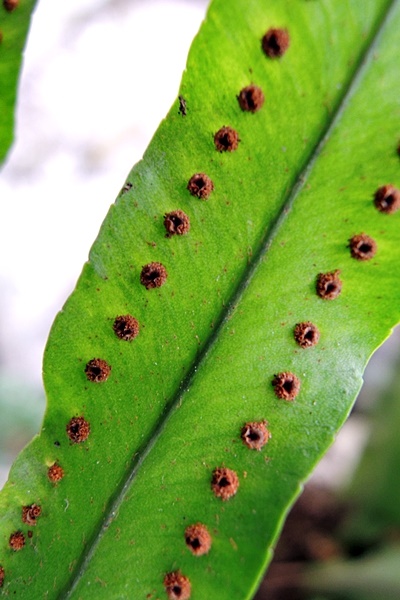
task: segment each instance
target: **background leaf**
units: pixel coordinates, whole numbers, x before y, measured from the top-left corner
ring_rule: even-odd
[[[397,429],[400,417],[399,403],[400,393],[399,361],[394,366],[393,377],[388,377],[385,383],[384,393],[372,411],[370,417],[372,422],[371,433],[360,464],[349,488],[346,492],[353,509],[343,529],[344,537],[356,544],[363,543],[374,545],[381,538],[391,539],[400,527],[400,512],[397,500],[400,492],[400,480],[398,470],[400,451]]]
[[[193,46],[180,92],[186,103],[186,116],[176,102],[155,136],[142,162],[133,169],[116,204],[112,206],[74,292],[55,321],[45,354],[44,377],[49,402],[41,434],[16,461],[2,496],[2,559],[5,593],[26,597],[137,598],[162,596],[164,574],[179,568],[191,579],[194,598],[246,598],[252,595],[284,517],[310,471],[346,417],[361,383],[366,360],[399,319],[399,281],[398,216],[379,213],[371,201],[377,187],[398,181],[397,139],[400,115],[395,81],[397,32],[400,18],[398,2],[375,1],[361,8],[358,2],[274,2],[266,10],[264,3],[215,0]],[[270,26],[288,27],[291,40],[289,51],[278,61],[266,58],[259,40]],[[210,489],[212,470],[221,465],[236,470],[241,485],[235,497],[224,503]],[[195,558],[184,545],[185,527],[199,521],[207,525],[213,540],[210,554]],[[244,422],[268,420],[272,438],[261,452],[249,450],[239,438]],[[275,373],[292,370],[302,380],[300,393],[293,403],[276,399],[271,383]],[[333,302],[320,299],[315,292],[316,276],[340,268],[344,291]],[[347,247],[349,238],[364,231],[377,240],[378,254],[367,263],[353,260]],[[242,112],[236,99],[241,89],[251,83],[262,86],[267,100],[256,114]],[[191,230],[186,236],[166,238],[162,215],[179,208],[190,216]],[[310,320],[318,326],[322,337],[315,348],[301,349],[292,339],[295,323]],[[139,284],[141,268],[152,261],[162,262],[169,275],[162,288],[147,290]],[[134,314],[141,326],[139,337],[129,343],[117,339],[112,329],[116,315]],[[241,143],[235,153],[216,153],[212,135],[226,124],[238,130]],[[186,188],[189,178],[196,172],[207,172],[216,186],[207,202],[192,197]],[[90,436],[81,444],[71,444],[65,432],[69,420],[82,415],[90,424]],[[112,366],[109,380],[96,384],[85,378],[85,364],[96,356]],[[34,502],[43,508],[35,528],[21,523],[21,508]],[[33,532],[20,553],[9,549],[9,535],[16,531]],[[48,468],[55,463],[61,465],[66,476],[55,486],[47,479]]]
[[[13,139],[14,123],[14,114],[18,79],[21,66],[23,50],[28,32],[32,13],[37,0],[22,0],[18,3],[14,0],[6,0],[2,5],[0,11],[0,112],[1,116],[0,125],[0,165],[4,160]]]
[[[328,595],[329,599],[339,599],[344,597],[350,600],[374,600],[378,598],[385,600],[395,600],[398,596],[400,581],[398,569],[400,554],[398,546],[393,546],[379,551],[362,558],[348,562],[339,561],[320,567],[316,567],[310,570],[306,577],[306,584],[310,590],[321,592]]]

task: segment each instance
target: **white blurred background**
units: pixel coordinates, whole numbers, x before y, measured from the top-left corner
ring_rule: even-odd
[[[44,405],[41,377],[41,364],[44,345],[53,319],[72,290],[109,206],[115,199],[131,167],[140,159],[154,132],[176,97],[189,46],[205,14],[208,0],[71,0],[64,2],[40,0],[32,22],[20,85],[16,140],[0,176],[0,196],[3,215],[0,224],[0,424],[0,488],[6,479],[10,463],[21,448],[39,428]],[[343,429],[337,444],[316,472],[322,482],[340,484],[349,476],[368,434],[364,421],[356,418]],[[393,362],[398,346],[399,335],[375,358],[366,374],[369,381],[368,402],[379,391],[382,374]]]
[[[189,47],[205,14],[208,0],[70,0],[66,2],[39,0],[28,41],[19,91],[16,141],[0,174],[0,197],[3,216],[0,222],[0,424],[0,487],[6,479],[10,461],[38,428],[44,408],[41,374],[42,353],[51,323],[73,288],[110,204],[115,200],[133,164],[140,159],[158,125],[176,98]]]

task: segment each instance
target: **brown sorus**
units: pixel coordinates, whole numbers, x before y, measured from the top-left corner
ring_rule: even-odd
[[[286,52],[289,47],[290,43],[290,39],[288,31],[286,29],[276,28],[270,28],[265,34],[262,39],[262,48],[266,55],[270,58],[279,58]]]
[[[0,568],[0,588],[3,587],[5,576],[5,572],[3,567],[1,565]]]
[[[275,375],[272,381],[274,388],[275,393],[278,398],[288,401],[294,400],[298,394],[300,390],[301,383],[297,376],[290,372],[282,372]]]
[[[215,133],[214,137],[214,141],[217,151],[222,152],[230,152],[235,151],[238,147],[239,141],[239,136],[237,131],[230,127],[224,126]]]
[[[217,467],[213,472],[212,476],[211,487],[215,495],[225,501],[229,499],[236,494],[239,486],[239,480],[236,472],[228,468],[222,467]]]
[[[25,543],[25,538],[24,534],[20,531],[19,531],[12,533],[9,538],[9,546],[10,546],[12,550],[17,551],[21,550],[24,547]]]
[[[267,428],[268,422],[264,420],[260,422],[250,422],[246,423],[242,428],[241,433],[241,437],[244,443],[248,448],[257,450],[261,450],[263,446],[267,444],[271,436],[271,435]]]
[[[141,284],[147,289],[158,288],[162,286],[166,281],[168,275],[166,269],[161,263],[157,262],[151,262],[143,267],[141,272],[140,279]]]
[[[36,504],[30,504],[32,505],[22,507],[22,521],[30,526],[35,526],[37,522],[37,519],[40,515],[42,511],[41,507]]]
[[[64,476],[64,471],[62,467],[56,463],[55,463],[49,467],[48,470],[47,474],[49,479],[52,483],[56,483],[61,480]]]
[[[375,206],[379,211],[387,214],[391,214],[396,212],[400,207],[400,190],[396,188],[393,185],[389,184],[381,187],[375,192],[374,197],[374,202]]]
[[[171,572],[165,575],[164,580],[164,586],[169,600],[189,600],[191,596],[191,584],[189,578],[185,576],[178,570],[177,571]]]
[[[73,417],[69,422],[66,427],[67,434],[71,441],[75,443],[80,443],[85,441],[88,437],[90,433],[90,424],[82,417]]]
[[[3,0],[3,7],[4,7],[6,11],[11,12],[15,10],[18,6],[19,2],[19,0]]]
[[[181,210],[177,210],[171,212],[164,215],[164,225],[167,232],[167,237],[170,237],[174,235],[183,235],[189,232],[190,228],[190,221],[188,216]]]
[[[86,365],[85,370],[86,377],[89,381],[98,383],[103,382],[107,380],[109,376],[111,371],[111,367],[105,360],[98,358],[91,359]]]
[[[265,98],[263,93],[260,87],[253,85],[249,85],[241,90],[238,96],[238,101],[241,108],[244,111],[255,113],[261,109],[264,103]]]
[[[116,317],[113,324],[113,329],[117,337],[122,340],[127,341],[131,341],[138,336],[140,327],[137,319],[132,316],[128,314],[129,315],[121,315]]]
[[[204,173],[195,173],[190,179],[188,183],[187,188],[192,195],[197,197],[201,199],[207,200],[214,189],[214,185],[212,181],[209,176]]]
[[[357,235],[353,236],[349,241],[349,245],[351,256],[356,259],[362,261],[366,261],[371,259],[375,256],[377,249],[377,245],[374,239],[373,239],[364,233]]]
[[[185,531],[185,540],[186,544],[191,552],[196,556],[200,556],[208,553],[211,547],[212,541],[211,536],[206,526],[200,523],[188,526]]]
[[[307,321],[296,324],[294,331],[294,340],[298,343],[300,347],[305,348],[311,347],[317,344],[320,337],[320,333],[317,327],[311,321]]]
[[[317,278],[316,289],[317,293],[322,299],[331,300],[335,299],[340,295],[342,287],[342,282],[339,277],[340,270],[336,270],[331,272],[318,274]]]

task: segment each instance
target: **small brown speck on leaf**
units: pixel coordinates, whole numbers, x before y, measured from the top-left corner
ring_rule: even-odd
[[[36,504],[34,504],[27,506],[22,507],[22,521],[30,526],[35,526],[37,522],[37,518],[41,515],[42,510],[40,506]]]
[[[107,380],[111,372],[111,367],[105,360],[98,358],[94,358],[87,363],[85,368],[85,372],[86,376],[89,381],[99,383],[103,382]]]
[[[209,176],[203,173],[195,173],[190,179],[188,183],[187,188],[192,195],[204,200],[207,200],[214,189],[214,185],[212,181]]]
[[[306,348],[311,347],[317,344],[320,337],[320,333],[317,327],[311,322],[307,321],[296,324],[294,331],[294,336],[295,340],[302,348]]]
[[[295,399],[298,394],[300,390],[301,385],[300,381],[297,376],[290,372],[283,372],[275,375],[272,381],[272,385],[274,386],[275,395],[280,399],[287,401],[291,401]]]
[[[161,263],[157,262],[151,262],[143,267],[141,272],[140,279],[141,284],[147,289],[159,288],[165,283],[168,275],[166,269]]]
[[[235,151],[238,147],[239,141],[239,137],[237,131],[228,126],[224,126],[215,133],[214,137],[214,141],[217,151],[222,152],[231,152]]]
[[[184,118],[187,114],[187,106],[185,98],[181,95],[179,95],[179,114],[181,114]]]
[[[349,245],[351,256],[356,259],[362,261],[366,261],[371,259],[375,256],[377,249],[377,245],[374,239],[363,233],[358,235],[353,236],[349,241]]]
[[[164,586],[169,600],[189,600],[191,596],[191,584],[189,578],[185,576],[178,570],[173,572],[166,574],[164,578]]]
[[[132,316],[128,314],[129,315],[121,315],[116,317],[113,324],[113,329],[117,337],[122,340],[127,341],[131,341],[138,336],[140,327],[137,319]]]
[[[223,467],[219,467],[214,470],[212,476],[211,487],[215,495],[220,498],[224,501],[226,501],[236,494],[239,486],[239,480],[236,472],[228,468]]]
[[[289,47],[290,43],[290,39],[288,31],[286,29],[274,28],[270,28],[265,34],[262,39],[262,48],[266,55],[270,58],[279,58],[286,52]]]
[[[132,187],[132,183],[128,182],[126,182],[123,187],[121,191],[122,194],[127,193]]]
[[[271,436],[270,432],[267,428],[268,422],[264,420],[260,422],[249,422],[244,425],[241,431],[241,437],[244,443],[248,448],[257,450],[261,450],[263,446],[267,444]]]
[[[25,543],[25,538],[24,534],[20,531],[18,531],[11,534],[9,540],[9,545],[12,550],[17,551],[21,550],[24,547]]]
[[[66,428],[67,434],[71,441],[75,443],[80,443],[85,441],[88,437],[90,433],[90,424],[82,417],[73,417],[69,422]]]
[[[49,479],[52,483],[56,483],[61,480],[64,476],[64,471],[62,467],[56,463],[55,463],[49,467],[48,470],[47,474]]]
[[[183,235],[189,232],[190,228],[190,221],[188,216],[181,210],[177,210],[171,212],[164,215],[164,226],[167,232],[167,237],[170,237],[174,235]]]
[[[394,213],[400,209],[400,190],[396,188],[393,185],[389,184],[381,187],[375,192],[374,197],[374,204],[378,211],[388,214]]]
[[[0,588],[3,587],[5,576],[5,572],[3,567],[1,565],[0,568]]]
[[[3,7],[4,7],[6,11],[11,12],[15,10],[18,6],[19,2],[19,0],[3,0]]]
[[[242,110],[245,111],[254,113],[258,111],[262,108],[265,99],[262,91],[260,87],[253,85],[249,85],[241,90],[238,99],[239,104]]]
[[[200,523],[188,526],[185,531],[185,540],[186,544],[191,552],[196,556],[200,556],[208,553],[211,547],[212,541],[210,534],[206,526]]]
[[[316,290],[318,295],[323,299],[328,300],[332,300],[336,298],[340,295],[342,287],[342,282],[339,277],[340,270],[336,270],[331,272],[318,274],[317,279]]]

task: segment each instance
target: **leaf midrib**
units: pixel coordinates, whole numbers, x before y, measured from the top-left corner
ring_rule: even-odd
[[[185,394],[189,389],[201,365],[218,340],[221,331],[233,313],[251,282],[261,262],[263,262],[276,236],[287,217],[296,199],[300,194],[332,132],[340,120],[373,58],[383,32],[399,0],[391,0],[378,21],[370,39],[370,43],[361,55],[345,88],[331,116],[299,174],[296,181],[284,198],[281,210],[275,219],[265,231],[258,249],[253,255],[244,273],[225,308],[220,314],[209,337],[193,362],[187,374],[174,395],[166,405],[163,414],[150,436],[134,454],[126,475],[116,492],[111,498],[105,511],[105,516],[96,528],[75,566],[70,579],[58,596],[58,600],[66,600],[70,598],[84,574],[103,536],[114,519],[143,463],[159,439],[175,409],[182,405]]]

